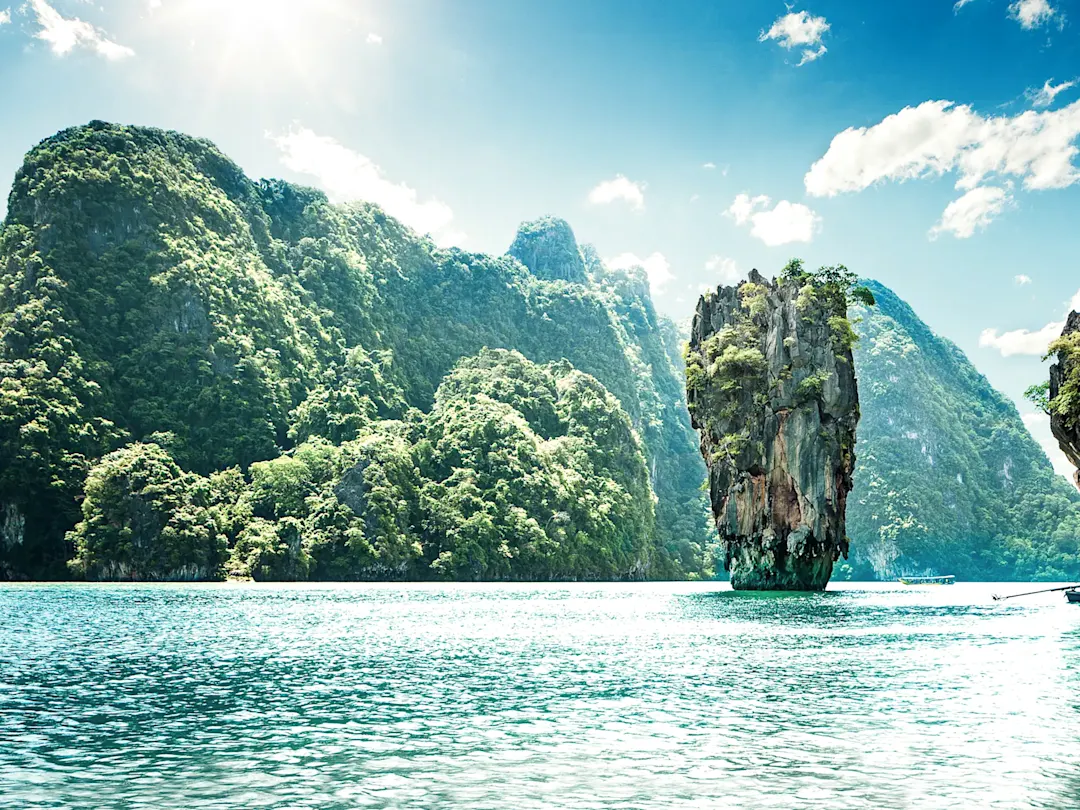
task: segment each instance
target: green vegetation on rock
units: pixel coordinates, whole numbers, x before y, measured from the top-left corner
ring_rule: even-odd
[[[508,257],[440,250],[370,204],[330,205],[322,193],[277,181],[252,182],[210,143],[171,132],[95,122],[58,134],[33,149],[13,183],[0,248],[0,577],[62,577],[72,569],[89,577],[167,578],[229,574],[263,579],[420,577],[519,578],[682,577],[708,575],[710,536],[694,436],[687,418],[671,331],[655,314],[642,271],[609,271],[587,246],[579,249],[566,222],[550,219],[524,225]],[[516,350],[534,364],[558,364],[529,374],[558,381],[512,395],[479,381],[468,409],[443,386],[463,384],[450,371],[488,346]],[[136,557],[111,559],[114,539],[100,534],[114,520],[140,538]],[[488,440],[508,443],[508,468],[489,469],[491,452],[473,448],[470,465],[455,466],[461,449]],[[459,368],[457,372],[508,387],[504,359]],[[172,480],[164,492],[143,491],[124,465]],[[141,514],[147,510],[169,535],[146,544]],[[203,509],[218,529],[204,548],[192,538],[208,525]],[[524,490],[511,487],[506,475],[531,469]],[[590,445],[581,432],[585,424],[598,431]]]
[[[934,334],[899,297],[879,283],[866,282],[878,306],[857,310],[860,339],[854,350],[863,412],[856,451],[855,487],[848,502],[848,531],[852,539],[849,575],[855,578],[889,578],[899,574],[948,573],[961,578],[995,580],[1074,579],[1080,576],[1080,494],[1056,473],[1024,425],[1013,403],[992,388],[954,344]]]
[[[845,503],[852,484],[853,450],[859,405],[846,312],[856,277],[844,268],[824,268],[811,274],[795,259],[771,282],[754,269],[743,284],[719,287],[698,300],[687,351],[687,397],[692,418],[701,435],[701,451],[709,470],[709,488],[713,514],[725,552],[725,566],[736,589],[791,590],[822,590],[828,582],[835,562],[849,550],[845,527]]]

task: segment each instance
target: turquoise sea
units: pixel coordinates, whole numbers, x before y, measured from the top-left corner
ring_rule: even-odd
[[[990,593],[1026,590],[1025,586],[977,584],[924,588],[841,582],[824,594],[736,594],[717,584],[634,585],[0,585],[0,808],[146,808],[735,808],[1080,808],[1080,605],[1068,605],[1060,594],[995,604]]]

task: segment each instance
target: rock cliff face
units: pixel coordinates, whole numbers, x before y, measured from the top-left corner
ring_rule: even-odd
[[[726,551],[726,563],[734,588],[760,590],[823,590],[841,553],[846,556],[845,505],[851,485],[859,407],[844,293],[831,294],[823,287],[797,281],[769,282],[754,270],[746,283],[704,295],[697,305],[687,357],[687,397],[693,423],[700,433],[702,454],[709,469],[709,489],[714,518]]]
[[[1079,469],[1074,474],[1074,479],[1080,487],[1080,426],[1069,415],[1051,410],[1051,430],[1061,449],[1072,464]],[[1050,369],[1050,383],[1049,396],[1051,401],[1058,397],[1068,378],[1076,373],[1075,362],[1064,352],[1058,352],[1058,362],[1053,364]],[[1080,313],[1073,311],[1069,314],[1061,337],[1066,337],[1080,331]]]

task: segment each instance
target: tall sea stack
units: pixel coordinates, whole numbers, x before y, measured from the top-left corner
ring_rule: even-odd
[[[699,430],[703,457],[709,470],[709,490],[714,518],[726,551],[725,562],[734,588],[753,590],[822,590],[830,579],[834,562],[849,549],[845,531],[846,498],[852,486],[855,435],[860,410],[851,349],[855,337],[846,316],[848,287],[796,269],[772,283],[753,270],[747,282],[703,295],[696,309],[687,356],[687,397],[693,425]]]

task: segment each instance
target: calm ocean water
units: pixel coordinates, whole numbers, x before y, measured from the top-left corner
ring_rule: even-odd
[[[1025,590],[1023,586],[964,585],[919,589],[885,585],[837,584],[829,594],[737,595],[715,584],[648,585],[180,586],[13,585],[0,587],[0,808],[469,808],[1055,808],[1080,808],[1080,605],[1068,605],[1060,594],[1006,603],[992,603],[990,592]]]

